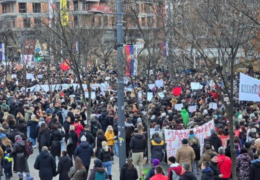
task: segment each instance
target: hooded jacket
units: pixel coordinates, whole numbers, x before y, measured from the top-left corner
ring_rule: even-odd
[[[212,170],[214,174],[214,180],[220,180],[222,179],[218,176],[221,174],[219,168],[217,166],[218,163],[212,162],[211,160],[210,165],[211,166],[209,166]]]
[[[121,170],[120,176],[120,180],[134,180],[138,179],[138,174],[136,168],[134,166],[130,169],[128,169],[128,164],[127,164],[123,165],[123,166]]]
[[[237,158],[237,168],[238,172],[237,177],[238,175],[238,180],[249,180],[249,168],[251,163],[251,159],[249,155],[248,155],[247,152],[240,154]]]
[[[252,161],[249,169],[249,180],[259,180],[260,174],[260,160],[258,159],[256,159]]]
[[[133,153],[144,152],[146,147],[146,141],[143,135],[141,134],[136,134],[132,136],[130,143],[130,150],[131,148]]]
[[[61,157],[60,157],[58,165],[58,171],[57,169],[56,175],[59,174],[59,180],[70,180],[69,175],[68,177],[68,172],[73,165],[71,159],[67,156],[63,156]]]
[[[87,142],[83,142],[79,144],[76,149],[74,153],[74,155],[79,157],[82,161],[84,165],[85,166],[89,166],[90,164],[91,157],[93,153],[92,146]]]
[[[202,173],[201,180],[214,180],[214,173],[210,167],[208,167],[202,171]]]
[[[38,170],[39,170],[39,177],[42,179],[52,179],[56,172],[56,164],[54,159],[52,155],[48,154],[50,153],[46,151],[42,151],[38,156],[34,164],[34,168]]]
[[[173,174],[172,170],[173,171],[177,174],[175,175],[180,175],[182,171],[182,167],[177,163],[173,163],[175,164],[171,164],[168,170],[168,180],[174,180],[176,179],[172,179]]]
[[[217,152],[219,147],[223,146],[222,145],[222,141],[221,140],[216,133],[215,133],[211,135],[210,138],[210,142],[212,146],[213,146],[215,151]]]
[[[189,114],[186,109],[182,109],[180,114],[181,114],[183,121],[183,123],[186,127],[189,121]]]
[[[39,130],[37,125],[38,125],[39,120],[37,119],[32,119],[32,120],[28,122],[27,126],[30,126],[30,137],[32,138],[36,138],[38,134],[38,130]]]
[[[219,155],[218,158],[218,166],[220,170],[221,174],[223,174],[223,178],[228,178],[226,179],[230,178],[231,174],[232,166],[232,162],[230,158],[224,155]]]
[[[159,137],[157,138],[153,138],[155,139],[151,140],[151,149],[152,159],[157,159],[161,161],[163,156],[162,151],[164,149],[164,145],[165,145],[163,140]]]
[[[17,140],[14,145],[13,150],[10,155],[10,156],[14,158],[14,162],[13,171],[20,172],[29,172],[28,170],[27,159],[26,161],[25,146],[25,142],[21,140]]]
[[[197,179],[191,171],[185,171],[185,173],[180,176],[179,180],[197,180]]]
[[[2,103],[1,108],[3,112],[6,108],[9,113],[10,109],[9,105],[5,104],[7,103]]]

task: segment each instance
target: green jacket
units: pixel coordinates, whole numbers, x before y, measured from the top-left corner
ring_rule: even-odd
[[[2,103],[1,108],[3,112],[5,108],[6,110],[7,108],[7,112],[11,111],[10,110],[9,104],[8,106],[6,103]]]
[[[187,125],[189,121],[189,114],[186,109],[182,109],[181,112],[181,117],[182,115],[184,125],[187,126]]]

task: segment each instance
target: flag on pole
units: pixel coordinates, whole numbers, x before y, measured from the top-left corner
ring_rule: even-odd
[[[5,47],[4,43],[0,43],[0,61],[4,61],[5,59]]]
[[[126,58],[127,62],[126,69],[126,76],[135,75],[136,75],[137,67],[134,66],[137,66],[137,60],[135,58],[134,45],[127,45],[125,46]]]
[[[162,55],[164,56],[168,56],[168,46],[167,42],[162,42]]]
[[[60,13],[61,25],[63,26],[67,26],[69,22],[69,18],[67,6],[67,0],[61,0],[60,3]]]
[[[67,59],[63,61],[63,62],[60,66],[60,68],[64,71],[68,71],[66,70],[70,69],[69,60]]]
[[[78,42],[77,41],[73,43],[73,48],[74,52],[78,52],[79,51],[78,48]]]

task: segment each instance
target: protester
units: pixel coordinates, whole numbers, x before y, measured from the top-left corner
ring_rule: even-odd
[[[30,133],[29,135],[31,143],[32,141],[33,147],[34,148],[36,148],[36,140],[38,133],[38,129],[39,131],[38,127],[38,123],[39,121],[34,114],[31,116],[31,121],[28,122],[27,125],[28,126],[30,127]]]
[[[50,130],[49,146],[50,151],[51,155],[55,158],[56,156],[59,157],[61,153],[60,154],[61,150],[61,145],[62,135],[58,129],[58,125],[56,124],[52,124],[51,131]]]
[[[68,156],[66,151],[62,151],[61,153],[61,157],[59,159],[58,168],[56,172],[56,175],[60,174],[59,175],[59,180],[70,180],[69,175],[68,177],[68,173],[70,169],[73,165],[72,161]]]
[[[160,165],[160,161],[157,159],[153,159],[152,162],[152,167],[148,172],[146,176],[145,177],[143,173],[142,175],[144,176],[145,180],[148,180],[155,175],[155,167],[159,165]]]
[[[56,174],[56,165],[55,160],[51,154],[49,154],[48,149],[45,145],[44,147],[43,145],[41,153],[38,155],[34,164],[34,168],[37,170],[39,170],[39,176],[41,180],[52,180],[53,178]]]
[[[210,162],[211,158],[211,154],[215,153],[211,148],[210,144],[206,144],[205,146],[205,150],[200,159],[198,163],[200,166],[201,164],[201,163],[205,161],[206,162]]]
[[[95,147],[94,152],[95,150],[96,157],[98,157],[100,149],[102,148],[102,143],[103,141],[107,141],[105,135],[104,137],[104,133],[102,129],[100,129],[97,131],[97,135],[95,139]]]
[[[149,179],[152,180],[168,180],[168,178],[167,177],[163,175],[163,168],[159,165],[158,164],[155,168],[155,175]]]
[[[164,148],[165,148],[164,140],[160,138],[158,133],[156,133],[155,132],[154,137],[151,141],[151,153],[152,159],[159,159],[157,160],[162,161],[163,157]]]
[[[188,163],[190,168],[191,168],[191,166],[196,157],[194,150],[188,145],[188,139],[183,139],[182,142],[182,146],[179,148],[178,148],[175,158],[176,158],[176,162],[180,164],[181,166],[184,163]]]
[[[112,150],[108,145],[106,141],[103,141],[102,144],[102,148],[99,152],[98,159],[100,159],[102,162],[102,167],[107,168],[107,173],[110,179],[111,180],[112,180],[112,162],[113,154]]]
[[[203,163],[202,161],[201,167],[202,173],[201,180],[214,180],[214,173],[210,167],[209,168],[209,163],[204,161]]]
[[[88,175],[87,169],[86,171],[84,164],[83,166],[82,160],[78,157],[75,160],[75,166],[71,167],[68,173],[68,175],[70,179],[81,180],[81,179],[83,180],[87,179]]]
[[[113,150],[113,147],[115,143],[115,137],[113,129],[111,125],[109,125],[106,130],[105,135],[107,142],[108,146],[112,149],[110,150]]]
[[[214,177],[214,180],[221,180],[223,176],[223,174],[221,174],[218,165],[217,167],[218,161],[218,156],[216,154],[212,153],[210,157],[211,157],[211,159],[209,167],[212,169]],[[206,162],[205,160],[204,162]]]
[[[178,179],[182,172],[182,166],[180,166],[177,162],[176,164],[176,160],[174,156],[172,156],[168,158],[168,164],[170,165],[168,171],[168,180],[173,180]]]
[[[127,163],[124,165],[123,166],[120,173],[120,180],[137,180],[138,178],[138,172],[136,168],[134,166],[132,162],[134,161],[130,158],[128,158]]]
[[[189,169],[190,169],[190,165],[187,163],[183,163],[182,166],[182,172],[180,177],[179,180],[197,180],[197,179],[194,175]]]
[[[240,154],[237,158],[237,164],[238,176],[238,180],[249,180],[249,169],[251,162],[251,158],[248,154],[247,150],[244,148],[242,148],[240,152]]]
[[[224,148],[222,147],[221,146],[218,150],[219,155],[218,158],[218,165],[217,165],[219,168],[222,175],[223,173],[223,175],[222,179],[224,180],[228,180],[230,178],[232,170],[232,162],[230,158],[224,155],[225,151],[224,153]]]
[[[79,144],[80,142],[80,138],[84,135],[87,139],[88,143],[93,147],[94,147],[94,138],[92,134],[91,135],[90,126],[89,125],[85,125],[84,129],[85,130],[81,131],[79,139]]]
[[[193,138],[193,139],[190,140],[190,143],[192,144],[190,144],[195,153],[195,157],[196,156],[194,161],[192,163],[192,171],[196,177],[197,174],[198,176],[199,174],[198,163],[200,159],[200,146],[196,143],[200,141],[197,141],[197,140]]]
[[[251,164],[249,170],[249,180],[258,180],[260,176],[260,160],[258,154],[254,154],[253,156],[254,160],[250,162],[252,163]]]
[[[37,138],[39,152],[41,152],[43,146],[48,146],[49,138],[50,136],[50,132],[46,124],[44,123],[42,123],[39,130]]]
[[[78,141],[78,137],[76,131],[75,133],[75,128],[74,126],[70,126],[70,131],[68,133],[67,146],[67,150],[68,154],[71,159],[72,160],[74,156],[74,161],[75,159],[74,153],[77,147]],[[81,139],[83,137],[82,135]]]
[[[88,180],[105,180],[109,178],[109,177],[106,172],[105,170],[106,169],[102,167],[102,163],[101,160],[97,159],[94,162],[94,168],[92,169],[89,177]]]
[[[3,166],[4,172],[6,179],[6,180],[10,180],[12,176],[12,163],[13,159],[10,155],[11,151],[12,150],[8,148],[7,150],[6,148],[5,155],[3,161]]]

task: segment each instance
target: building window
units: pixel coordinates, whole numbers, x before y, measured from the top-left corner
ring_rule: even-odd
[[[103,18],[103,24],[104,26],[108,26],[108,17],[105,15]]]
[[[34,18],[34,22],[35,26],[36,26],[40,27],[41,25],[41,18],[37,17],[38,18]]]
[[[78,9],[78,1],[75,1],[73,2],[74,6],[74,11],[77,11]]]
[[[33,13],[40,13],[41,11],[41,4],[39,3],[33,3]]]
[[[145,19],[145,17],[142,17],[141,20],[141,24],[142,26],[146,26]]]
[[[116,26],[116,18],[114,17],[111,18],[112,24],[112,26]]]
[[[27,12],[26,3],[19,3],[19,13],[26,13]]]
[[[6,4],[2,4],[2,10],[3,14],[6,13],[7,13],[7,5]]]
[[[24,23],[24,27],[29,28],[31,24],[30,19],[31,18],[24,18],[23,21]]]
[[[101,20],[101,16],[98,16],[98,26],[100,27],[102,24]]]
[[[79,25],[78,16],[76,16],[78,15],[74,16],[74,25],[77,26]]]

